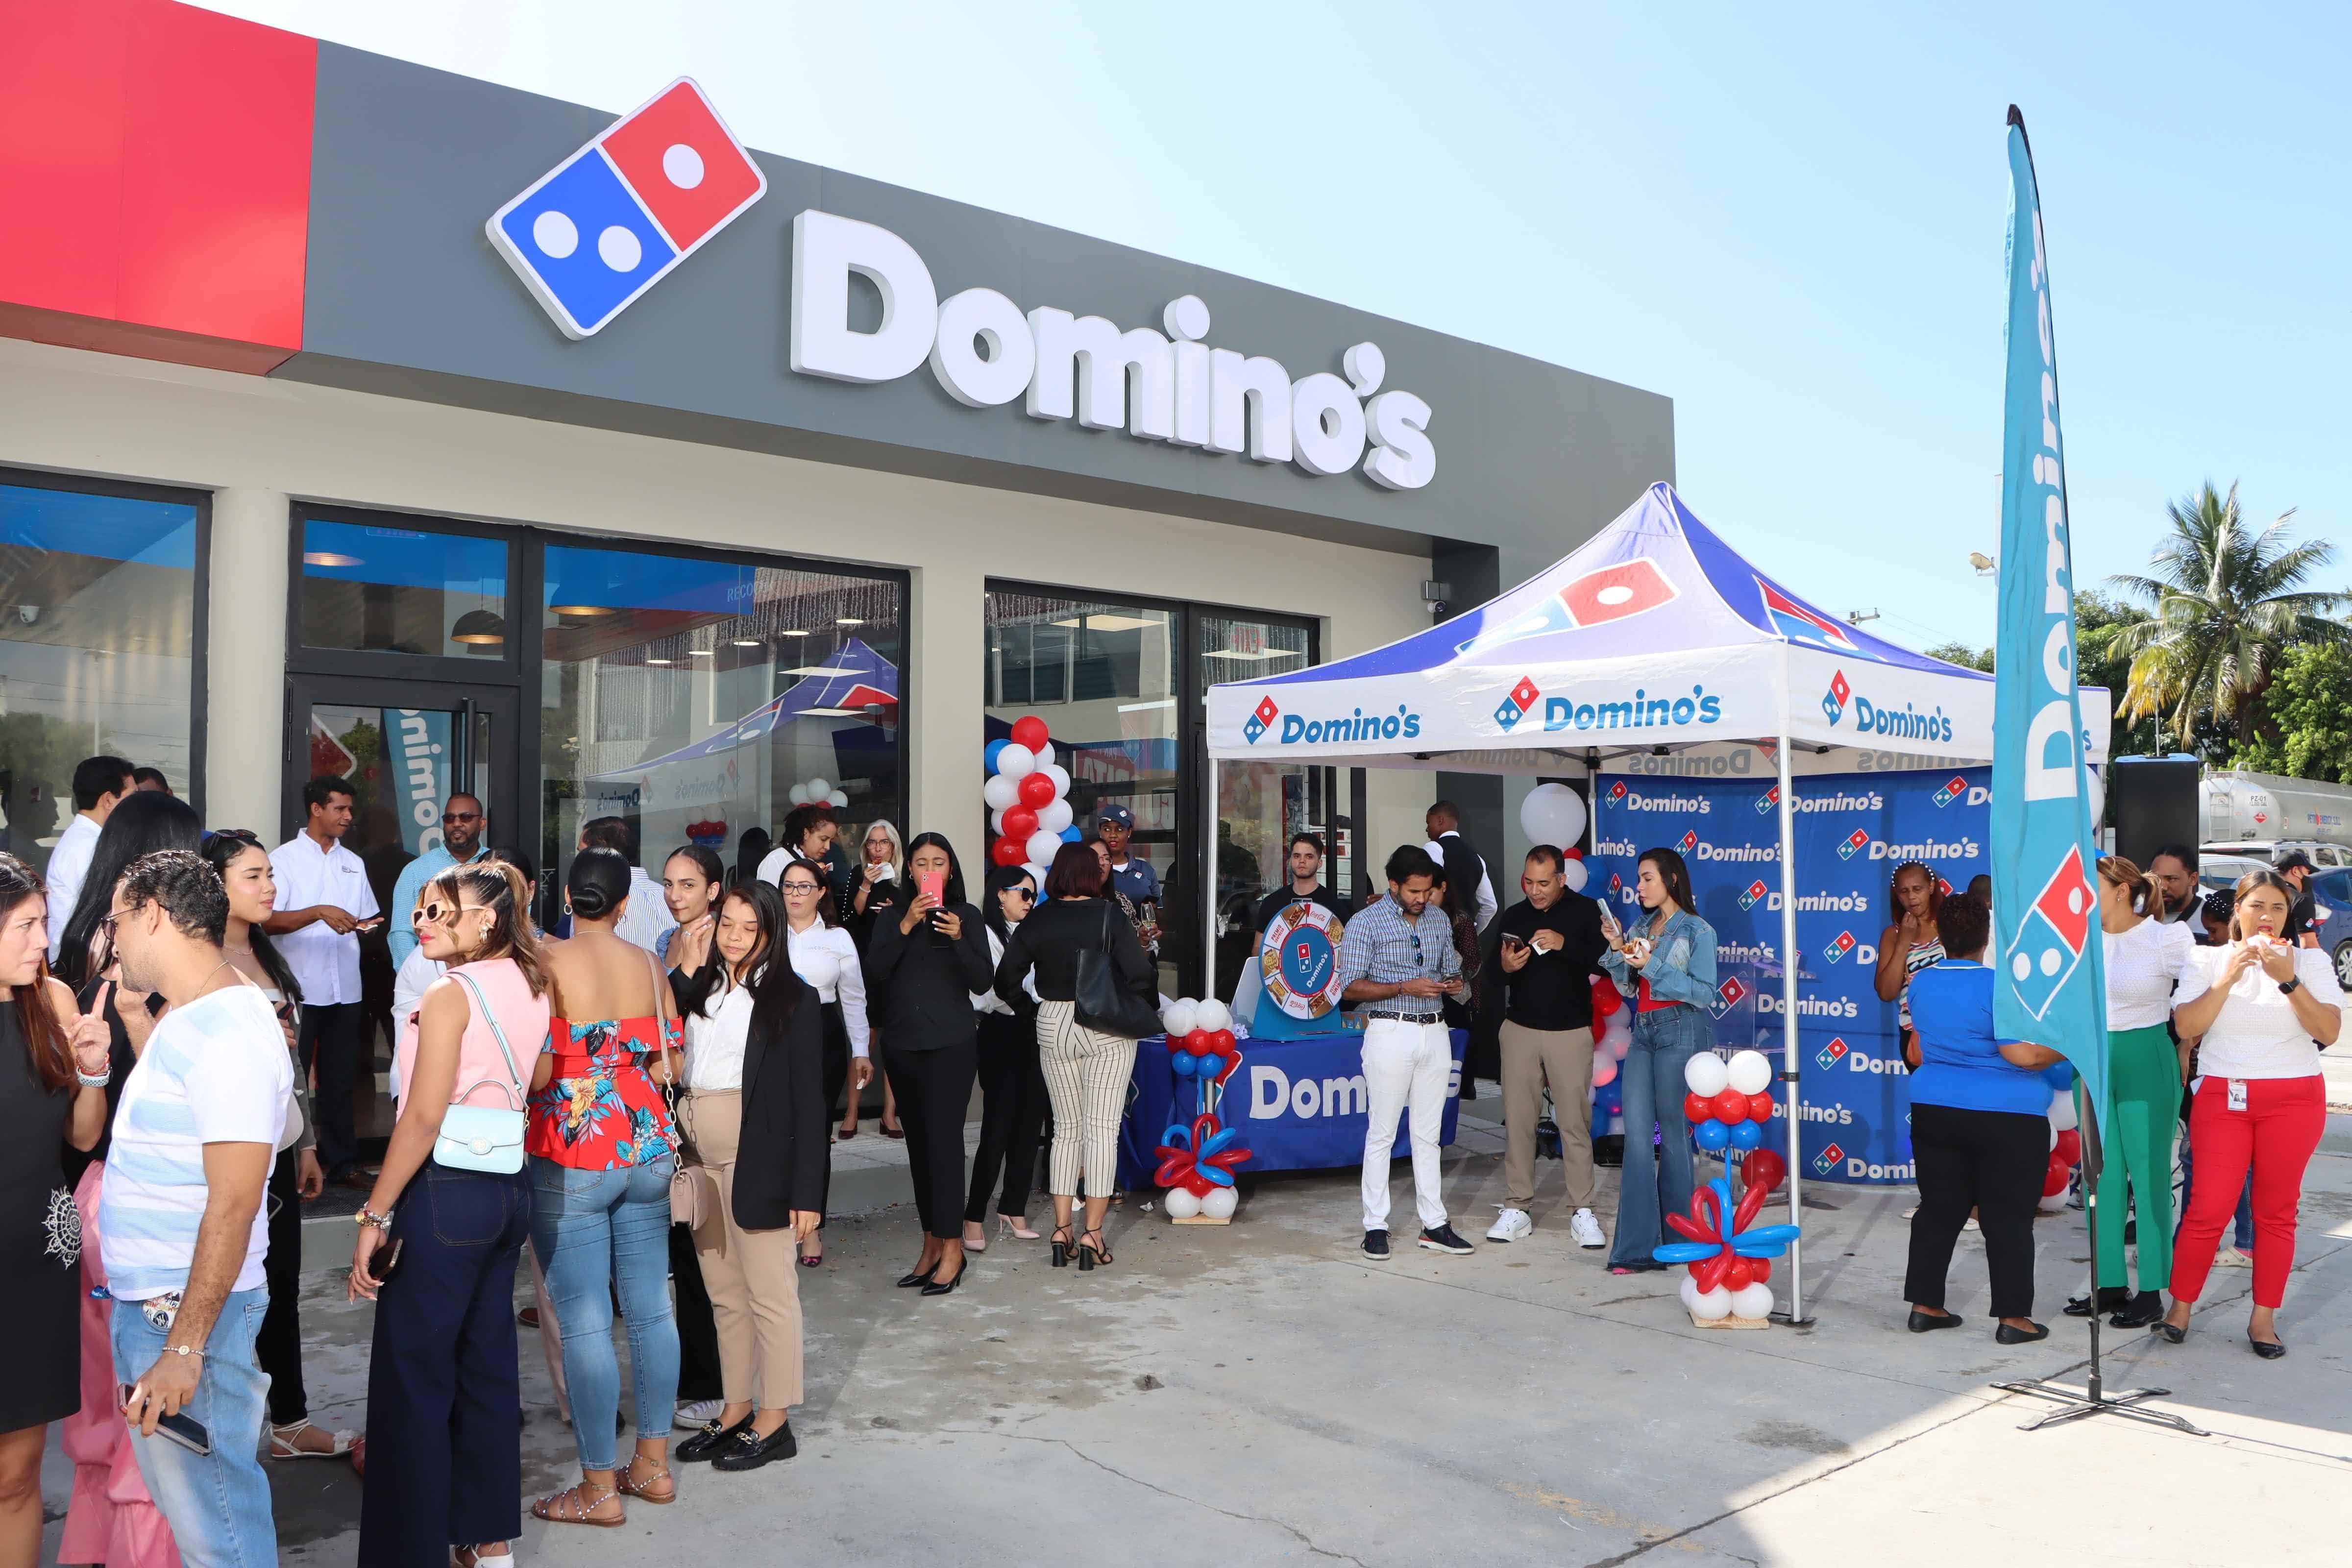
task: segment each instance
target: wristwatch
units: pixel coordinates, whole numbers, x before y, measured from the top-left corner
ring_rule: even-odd
[[[2290,995],[2302,985],[2302,982],[2299,976],[2292,976],[2288,980],[2279,983],[2277,988],[2282,995]]]
[[[353,1215],[355,1223],[363,1227],[373,1227],[388,1234],[394,1223],[392,1216],[374,1213],[363,1208]]]

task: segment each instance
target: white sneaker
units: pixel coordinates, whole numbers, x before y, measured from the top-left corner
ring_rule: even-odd
[[[1486,1238],[1491,1242],[1507,1243],[1529,1237],[1534,1229],[1530,1216],[1524,1211],[1511,1206],[1501,1206],[1496,1224],[1486,1233]]]
[[[713,1399],[679,1405],[676,1407],[673,1423],[674,1428],[684,1430],[698,1430],[719,1417],[724,1406],[722,1400]]]
[[[1580,1207],[1572,1215],[1570,1226],[1570,1236],[1581,1248],[1596,1249],[1605,1247],[1607,1242],[1601,1226],[1591,1210]]]
[[[2215,1260],[2215,1268],[2251,1268],[2253,1265],[2252,1256],[2231,1246],[2220,1250]]]

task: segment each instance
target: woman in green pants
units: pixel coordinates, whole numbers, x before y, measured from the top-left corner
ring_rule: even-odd
[[[2194,946],[2187,926],[2149,918],[2162,906],[2156,885],[2131,860],[2109,855],[2097,862],[2109,1032],[2109,1080],[2114,1105],[2102,1132],[2105,1161],[2096,1190],[2101,1216],[2095,1248],[2095,1295],[2071,1301],[2064,1310],[2078,1317],[2110,1310],[2115,1328],[2142,1328],[2162,1315],[2161,1289],[2168,1279],[2172,1237],[2171,1163],[2181,1089],[2179,1051],[2168,1027],[2174,986],[2189,970]],[[2127,1291],[2124,1231],[2128,1213],[2137,1215],[2138,1293]]]

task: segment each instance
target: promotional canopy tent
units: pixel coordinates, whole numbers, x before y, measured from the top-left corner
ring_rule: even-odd
[[[1212,687],[1207,700],[1210,838],[1215,840],[1216,766],[1222,760],[1258,760],[1591,778],[1611,758],[1735,742],[1769,746],[1777,763],[1783,954],[1797,951],[1791,746],[1825,753],[1859,747],[1912,756],[1920,768],[1992,759],[1995,685],[1990,676],[1912,652],[1837,620],[1764,575],[1694,516],[1669,485],[1657,483],[1588,542],[1555,565],[1478,608],[1376,650],[1289,674]],[[1783,963],[1784,1079],[1789,1088],[1790,1214],[1800,1211],[1797,965]],[[2092,732],[2082,737],[2087,759],[2103,761],[2106,730],[2105,693],[2084,692]],[[1790,1317],[1802,1320],[1801,1251],[1790,1257]]]

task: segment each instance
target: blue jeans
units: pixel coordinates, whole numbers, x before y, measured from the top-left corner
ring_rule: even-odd
[[[666,1155],[653,1163],[605,1171],[580,1171],[534,1155],[530,1163],[534,1191],[530,1231],[559,1325],[575,1436],[583,1469],[617,1469],[614,1430],[619,1404],[619,1365],[612,1337],[612,1298],[616,1289],[629,1338],[639,1439],[667,1439],[674,1416],[680,1352],[668,1288],[669,1189],[675,1156]]]
[[[186,1568],[262,1568],[278,1562],[269,1487],[258,1457],[268,1381],[257,1365],[254,1344],[268,1305],[266,1289],[229,1293],[205,1346],[197,1391],[184,1411],[209,1432],[212,1453],[200,1457],[161,1434],[144,1437],[132,1426],[130,1442],[142,1479],[171,1531]],[[166,1332],[149,1325],[139,1302],[118,1300],[112,1304],[110,1327],[115,1375],[121,1384],[136,1384],[147,1374],[166,1344]]]
[[[2250,1171],[2241,1193],[2233,1220],[2233,1245],[2240,1253],[2252,1254],[2254,1237],[2252,1206],[2252,1174]],[[2181,1224],[2185,1223],[2186,1195],[2193,1187],[2193,1156],[2188,1142],[2183,1141],[2180,1151],[2182,1203],[2176,1205],[2179,1215],[2175,1224],[2175,1238],[2177,1242]]]
[[[1621,1070],[1625,1132],[1620,1195],[1609,1268],[1659,1269],[1652,1251],[1664,1241],[1663,1214],[1687,1212],[1695,1182],[1689,1130],[1683,1110],[1685,1066],[1692,1056],[1713,1046],[1712,1021],[1699,1007],[1678,1005],[1633,1016],[1630,1047]],[[1652,1125],[1661,1133],[1662,1145],[1654,1151]]]

